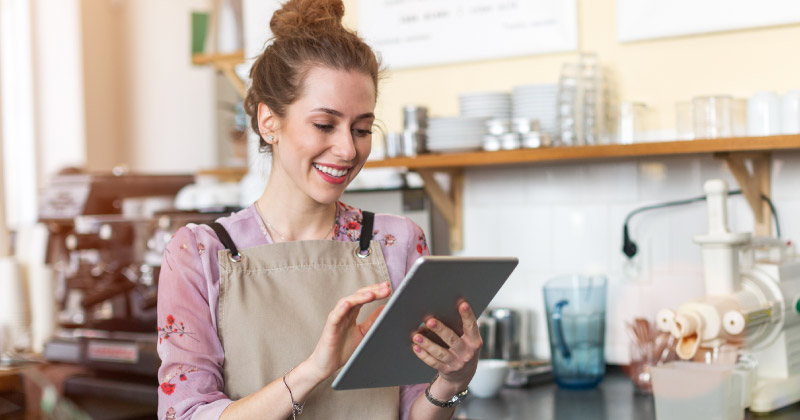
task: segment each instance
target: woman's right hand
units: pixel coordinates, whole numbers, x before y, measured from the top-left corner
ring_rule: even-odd
[[[357,320],[361,307],[365,304],[388,297],[391,293],[389,282],[384,282],[365,287],[350,295],[339,300],[327,319],[321,336],[312,354],[309,358],[310,365],[313,367],[320,382],[334,374],[351,356],[381,312],[384,306],[380,306],[370,314],[364,322],[358,325]]]

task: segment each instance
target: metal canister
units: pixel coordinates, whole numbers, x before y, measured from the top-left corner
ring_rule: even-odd
[[[428,129],[428,111],[426,107],[418,105],[406,105],[403,110],[404,114],[404,131],[423,132]]]
[[[496,346],[495,347],[496,329],[496,321],[485,313],[478,318],[479,331],[483,341],[483,345],[480,352],[480,359],[490,359],[494,357]]]
[[[403,155],[411,157],[416,156],[426,151],[426,136],[424,132],[420,132],[405,130],[402,136],[402,145]]]
[[[386,157],[390,158],[394,158],[403,155],[403,150],[402,133],[387,133],[385,137]]]
[[[520,359],[521,320],[519,312],[515,310],[507,308],[497,308],[489,311],[489,316],[495,320],[495,326],[496,332],[494,345],[495,349],[493,358],[504,359],[510,361],[516,361]]]

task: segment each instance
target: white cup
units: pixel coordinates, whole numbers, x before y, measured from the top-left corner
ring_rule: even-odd
[[[780,115],[780,98],[775,92],[758,92],[751,97],[748,101],[747,114],[747,134],[750,136],[766,136],[779,134],[781,130]]]
[[[469,385],[470,393],[480,398],[490,398],[496,395],[502,388],[508,375],[509,369],[509,365],[508,361],[500,359],[481,359],[478,363],[477,370]]]
[[[781,116],[782,128],[781,132],[784,134],[796,134],[800,133],[800,90],[792,90],[783,95],[781,106]]]

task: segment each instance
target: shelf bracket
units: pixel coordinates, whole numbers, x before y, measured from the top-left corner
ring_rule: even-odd
[[[426,169],[416,169],[424,182],[424,188],[426,192],[430,197],[433,203],[445,218],[448,224],[450,233],[450,247],[451,251],[458,251],[463,249],[463,171],[459,169],[448,171],[450,184],[449,193],[444,190],[439,184],[434,177],[434,170]]]
[[[235,67],[245,61],[243,51],[238,51],[228,54],[194,54],[191,61],[195,65],[212,65],[217,71],[221,72],[236,90],[241,97],[245,99],[247,90],[246,83],[235,73]]]
[[[771,236],[772,217],[770,208],[767,202],[762,199],[762,195],[770,198],[771,181],[770,177],[771,165],[771,153],[730,152],[717,155],[725,160],[729,168],[736,179],[752,211],[755,221],[754,226],[755,236]],[[746,161],[750,160],[752,171],[748,169]]]

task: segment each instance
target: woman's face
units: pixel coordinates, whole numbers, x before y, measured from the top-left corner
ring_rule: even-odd
[[[276,142],[273,146],[273,168],[272,175],[281,177],[280,181],[293,183],[298,190],[319,203],[328,204],[339,199],[347,186],[356,176],[365,162],[371,150],[372,128],[374,120],[375,92],[371,77],[360,72],[339,70],[322,67],[315,67],[309,70],[301,97],[287,108],[286,118],[281,119],[273,118],[275,137]]]

